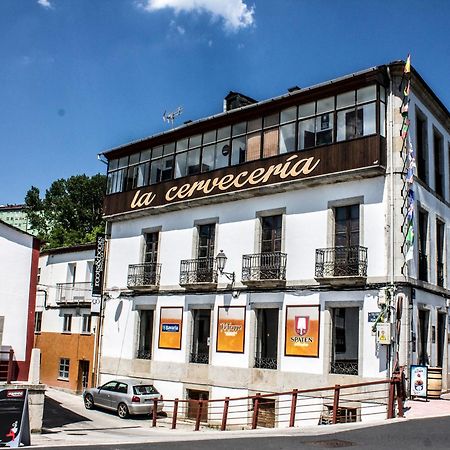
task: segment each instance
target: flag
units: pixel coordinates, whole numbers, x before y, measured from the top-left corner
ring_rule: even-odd
[[[408,80],[403,91],[403,93],[405,97],[409,96],[410,92],[410,80]]]
[[[408,200],[409,204],[413,203],[414,201],[415,196],[414,195],[414,191],[411,187],[409,190],[408,188]]]
[[[413,183],[413,179],[414,173],[413,169],[411,167],[407,169],[406,183],[412,184]]]
[[[408,131],[410,123],[410,120],[407,118],[405,118],[403,122],[402,128],[401,131],[401,135],[402,139],[406,139],[406,138],[408,135]]]
[[[407,234],[405,240],[408,245],[412,245],[414,241],[414,231],[413,224],[410,224],[408,228]]]
[[[405,117],[406,116],[408,116],[409,105],[409,101],[404,102],[406,103],[402,103],[400,110],[401,115]]]
[[[411,61],[410,54],[408,54],[405,64],[404,69],[404,75],[409,74],[411,70],[411,64],[410,59]]]
[[[414,246],[412,243],[409,247],[407,252],[405,256],[405,260],[406,262],[410,261],[414,259]]]
[[[414,214],[414,204],[411,204],[408,209],[407,214],[407,220],[410,224],[413,220]]]

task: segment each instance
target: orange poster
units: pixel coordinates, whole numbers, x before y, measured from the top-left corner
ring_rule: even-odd
[[[237,306],[235,307],[219,307],[218,311],[216,352],[240,353],[244,353],[245,323],[245,307]]]
[[[181,349],[182,327],[183,307],[160,307],[160,317],[159,340],[158,347],[164,349],[172,349],[179,350]]]
[[[320,313],[320,309],[318,305],[309,305],[307,306],[286,306],[286,324],[285,347],[285,355],[290,356],[319,357],[319,335]]]

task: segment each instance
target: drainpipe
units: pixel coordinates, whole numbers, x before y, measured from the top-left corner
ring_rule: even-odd
[[[47,303],[48,293],[46,289],[39,289],[38,287],[37,292],[41,292],[44,293],[44,309],[48,309]]]
[[[390,176],[390,203],[389,207],[390,211],[390,222],[389,226],[390,232],[390,255],[391,259],[390,270],[390,284],[392,288],[392,295],[390,295],[390,303],[389,307],[393,306],[392,304],[395,297],[394,280],[395,282],[395,241],[394,237],[395,233],[395,208],[394,185],[394,109],[393,105],[394,101],[393,88],[393,81],[390,72],[389,66],[387,66],[387,73],[389,80],[389,131],[390,135],[388,141],[390,144],[389,178]],[[394,355],[393,348],[395,349],[397,343],[396,342],[388,346],[388,376],[391,377],[392,365],[392,359]]]

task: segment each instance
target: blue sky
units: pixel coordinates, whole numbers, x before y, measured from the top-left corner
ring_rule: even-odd
[[[162,114],[182,104],[184,111],[180,121],[198,119],[221,111],[223,98],[232,89],[260,100],[283,94],[292,85],[304,87],[377,65],[404,58],[411,51],[412,63],[450,110],[450,27],[450,0],[371,0],[11,0],[0,0],[0,150],[2,158],[0,169],[0,204],[21,203],[32,184],[44,192],[54,180],[84,173],[90,175],[105,171],[106,167],[95,158],[99,152],[170,128],[162,119]]]

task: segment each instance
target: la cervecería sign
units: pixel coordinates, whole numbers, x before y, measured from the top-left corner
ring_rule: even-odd
[[[338,172],[361,168],[381,165],[380,136],[374,136],[348,143],[340,143],[310,150],[284,154],[261,160],[251,161],[241,165],[228,167],[209,172],[164,182],[121,193],[109,195],[105,198],[104,211],[105,216],[135,211],[212,196],[225,193],[240,191],[262,186],[271,185]]]

